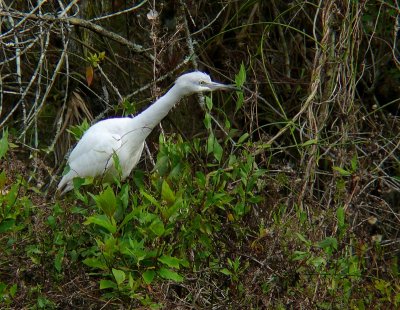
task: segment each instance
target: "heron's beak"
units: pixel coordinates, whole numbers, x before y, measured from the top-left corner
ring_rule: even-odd
[[[209,82],[207,86],[210,88],[211,91],[218,90],[234,90],[238,91],[242,90],[235,85],[231,84],[224,84],[213,82],[210,83]]]

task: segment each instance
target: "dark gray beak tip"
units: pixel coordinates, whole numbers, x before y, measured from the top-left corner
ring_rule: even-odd
[[[235,85],[231,85],[231,89],[237,91],[243,91],[243,89],[242,88]]]
[[[228,85],[223,85],[222,89],[229,90],[240,91],[241,89],[235,85],[233,84],[226,84]]]
[[[224,84],[213,82],[208,85],[211,91],[212,90],[225,90],[238,91],[242,91],[242,89],[233,84]]]

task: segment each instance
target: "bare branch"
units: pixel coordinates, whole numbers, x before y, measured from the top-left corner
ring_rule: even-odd
[[[49,22],[58,22],[67,23],[74,26],[79,26],[90,30],[98,34],[106,37],[114,41],[126,46],[136,52],[140,53],[149,52],[140,45],[136,44],[129,41],[123,37],[113,32],[108,31],[104,28],[89,21],[74,17],[69,17],[65,18],[61,17],[55,17],[48,15],[38,15],[30,13],[28,14],[20,12],[9,12],[2,10],[0,12],[0,16],[10,16],[16,18],[22,17],[24,21],[28,19],[37,20],[41,20]],[[154,56],[148,53],[145,54],[153,60]],[[0,39],[7,34],[0,35]]]

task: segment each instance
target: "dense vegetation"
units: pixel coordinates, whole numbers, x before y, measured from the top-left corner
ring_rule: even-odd
[[[278,0],[210,1],[201,0],[123,1],[7,1],[0,2],[0,308],[87,309],[139,308],[268,309],[394,309],[400,307],[399,249],[400,205],[400,92],[399,5],[395,0],[282,1]],[[243,91],[186,98],[150,136],[140,164],[128,180],[104,185],[89,179],[76,179],[74,191],[61,198],[54,193],[68,152],[90,124],[106,117],[136,114],[164,93],[181,73],[196,69],[207,72],[217,81],[237,84]]]

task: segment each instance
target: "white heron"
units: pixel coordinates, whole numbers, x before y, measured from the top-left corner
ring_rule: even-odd
[[[206,92],[222,89],[237,89],[235,86],[222,84],[211,81],[210,76],[202,72],[196,71],[184,74],[177,79],[174,86],[163,96],[141,113],[133,118],[129,117],[113,118],[103,120],[95,124],[88,129],[72,151],[68,159],[67,163],[69,170],[62,178],[58,185],[58,190],[63,194],[73,189],[73,179],[76,177],[86,177],[101,178],[103,182],[108,182],[113,180],[118,174],[113,157],[117,154],[121,170],[121,179],[123,180],[127,177],[138,162],[141,156],[143,149],[145,140],[152,130],[168,113],[180,99],[193,93]]]

